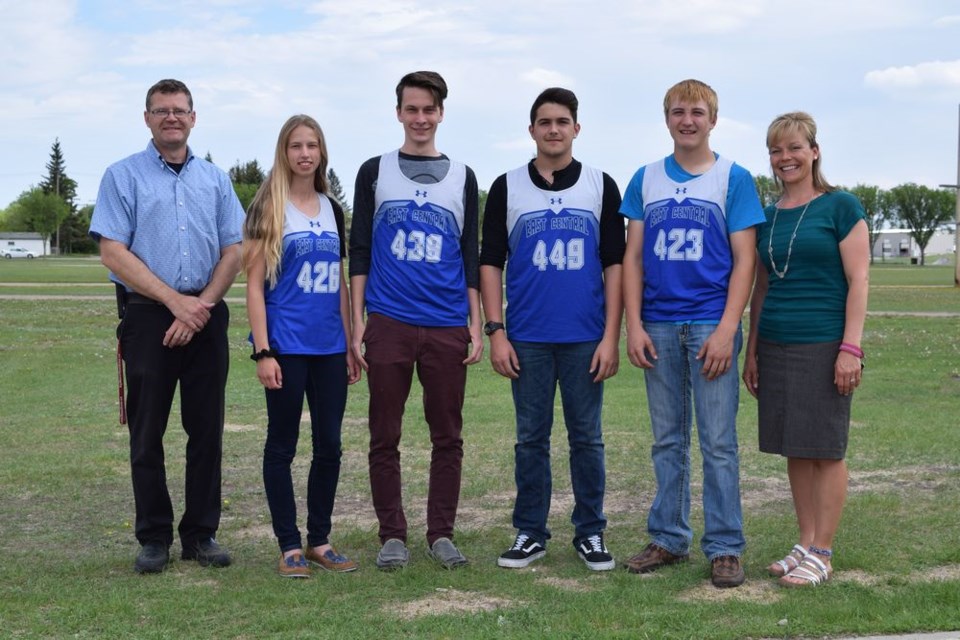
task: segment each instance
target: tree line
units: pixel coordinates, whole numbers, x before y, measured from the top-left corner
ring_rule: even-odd
[[[60,253],[96,253],[97,247],[87,234],[93,209],[92,204],[78,208],[76,202],[77,183],[66,174],[66,162],[58,139],[54,140],[46,167],[47,172],[39,184],[25,191],[4,211],[0,211],[0,231],[35,231],[43,237],[45,247],[49,244],[57,246]],[[864,207],[872,250],[882,229],[897,226],[907,229],[920,250],[920,265],[925,264],[925,249],[937,228],[954,220],[957,193],[952,189],[934,189],[912,183],[905,183],[887,190],[872,185],[858,184],[851,188],[841,187],[857,196]],[[246,162],[237,161],[227,172],[245,211],[267,174],[255,158]],[[330,187],[330,195],[343,207],[348,229],[352,218],[352,209],[346,197],[341,181],[333,168],[329,168],[327,176]],[[763,206],[775,204],[780,196],[773,178],[759,174],[754,180]],[[480,216],[487,193],[481,190]],[[213,162],[211,155],[207,153],[205,160]]]
[[[838,187],[854,194],[860,201],[865,211],[871,249],[871,264],[874,260],[873,249],[882,229],[896,227],[906,228],[920,250],[920,265],[925,264],[925,252],[931,238],[938,228],[954,220],[957,194],[954,189],[934,189],[912,183],[905,183],[887,190],[872,185],[858,184],[852,188]],[[777,203],[780,194],[773,179],[759,174],[754,180],[762,203],[765,207]]]

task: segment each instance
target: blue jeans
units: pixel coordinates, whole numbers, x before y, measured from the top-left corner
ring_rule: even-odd
[[[733,362],[728,371],[711,381],[701,374],[702,361],[696,360],[697,353],[717,326],[699,324],[643,323],[659,355],[652,369],[645,370],[645,381],[653,434],[652,459],[657,482],[657,493],[648,517],[648,530],[653,543],[676,555],[687,555],[694,535],[689,525],[692,409],[696,410],[697,428],[703,462],[703,491],[704,531],[700,547],[709,560],[724,555],[740,556],[745,546],[742,524],[736,420],[739,398],[739,380],[737,360],[742,344],[742,334],[739,326],[735,336]]]
[[[346,353],[319,356],[281,355],[277,358],[283,375],[282,389],[265,390],[268,418],[267,432],[263,461],[263,479],[274,530],[281,552],[302,547],[302,539],[297,524],[297,512],[291,468],[297,450],[303,401],[306,396],[310,412],[312,453],[307,484],[307,543],[312,547],[328,544],[331,527],[331,518],[339,479],[341,462],[341,425],[347,399]]]
[[[575,506],[571,518],[575,531],[575,539],[602,532],[607,524],[603,509],[605,486],[604,446],[601,431],[602,383],[595,383],[589,369],[598,342],[562,344],[551,343],[512,342],[520,367],[520,377],[511,381],[517,424],[517,442],[515,446],[515,477],[517,493],[512,523],[519,533],[527,535],[545,545],[550,536],[547,526],[552,487],[550,456],[550,440],[556,389],[559,384],[570,452],[570,467]]]

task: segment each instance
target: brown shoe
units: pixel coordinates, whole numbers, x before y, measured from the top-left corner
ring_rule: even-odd
[[[711,574],[711,580],[713,585],[718,588],[727,588],[740,586],[745,580],[745,574],[739,557],[732,555],[718,556],[712,561]]]
[[[301,553],[296,553],[288,557],[281,556],[278,565],[278,572],[280,576],[291,578],[309,578],[311,575],[311,570],[309,565]]]
[[[328,571],[340,573],[351,572],[357,570],[358,566],[355,562],[339,554],[332,547],[322,554],[317,551],[315,547],[307,547],[305,554],[307,560],[316,565]]]
[[[632,557],[624,563],[629,572],[640,574],[654,571],[664,566],[670,565],[686,561],[689,555],[674,555],[665,549],[650,542],[641,553]]]

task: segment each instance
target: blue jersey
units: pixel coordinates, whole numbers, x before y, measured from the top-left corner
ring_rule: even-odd
[[[506,216],[509,252],[506,274],[507,324],[511,340],[530,342],[569,343],[599,340],[603,334],[605,323],[603,271],[599,253],[600,235],[599,230],[604,188],[602,171],[584,166],[577,183],[565,190],[551,191],[540,189],[531,182],[528,165],[506,173],[507,193]]]
[[[270,289],[268,281],[264,286],[264,293],[269,344],[281,354],[312,355],[324,355],[346,352],[346,343],[340,307],[341,263],[341,242],[332,205],[326,196],[318,194],[321,209],[316,217],[309,217],[288,202],[285,211],[280,268],[276,286]]]
[[[643,263],[644,274],[642,320],[652,322],[688,322],[717,323],[723,315],[733,262],[729,234],[764,222],[764,217],[752,178],[747,170],[718,155],[713,166],[703,174],[694,176],[683,170],[672,156],[638,170],[627,189],[621,211],[627,218],[643,220],[644,226]]]
[[[399,166],[398,151],[381,155],[375,196],[370,267],[365,293],[367,312],[380,313],[399,321],[418,326],[464,326],[468,315],[467,288],[460,242],[464,221],[464,188],[466,176],[466,165],[450,160],[450,168],[443,180],[433,184],[421,184],[405,176]]]

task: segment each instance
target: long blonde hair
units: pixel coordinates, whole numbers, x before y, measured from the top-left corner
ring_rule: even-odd
[[[775,144],[790,134],[797,133],[806,139],[811,148],[819,150],[819,145],[816,139],[817,126],[813,118],[806,112],[797,111],[783,114],[774,119],[768,128],[766,140],[768,150]],[[822,151],[812,162],[812,176],[814,189],[819,192],[826,193],[837,190],[825,178],[821,170]],[[774,171],[773,178],[780,193],[783,193],[784,185]]]
[[[319,162],[314,174],[314,190],[327,196],[329,189],[327,177],[328,154],[322,129],[315,119],[302,113],[289,118],[280,130],[276,147],[274,164],[256,193],[248,209],[243,228],[244,239],[242,253],[244,267],[248,270],[250,265],[262,255],[266,265],[266,277],[272,289],[275,285],[278,277],[282,251],[282,238],[286,203],[289,197],[292,170],[287,159],[287,148],[293,132],[297,127],[306,126],[316,133],[319,143]]]

